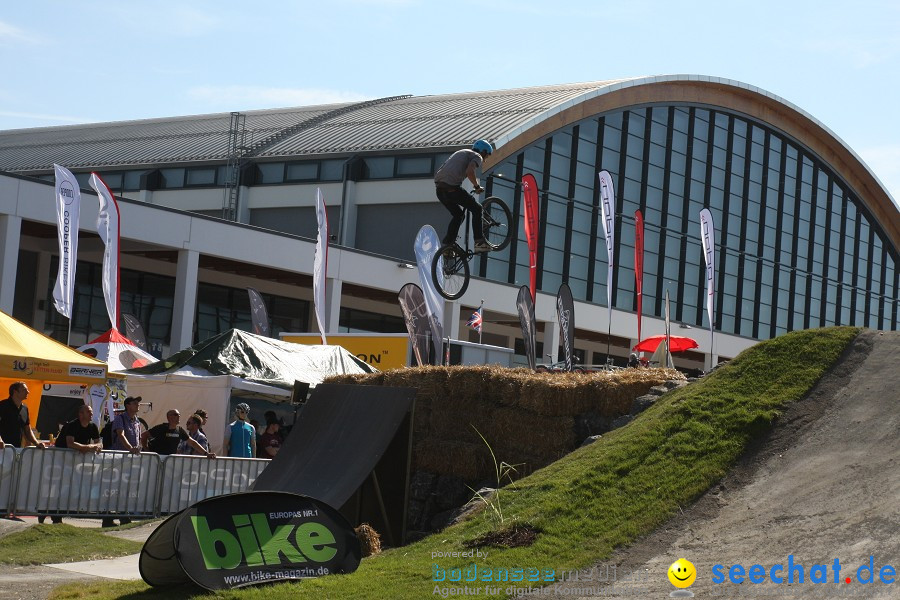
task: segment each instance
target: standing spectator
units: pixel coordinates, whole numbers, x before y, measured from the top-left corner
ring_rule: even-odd
[[[64,424],[56,441],[56,447],[73,449],[85,454],[89,452],[99,453],[103,447],[99,430],[96,424],[92,421],[93,411],[91,406],[80,405],[77,418]]]
[[[201,427],[202,419],[199,415],[195,414],[188,418],[186,425],[188,433],[188,438],[180,442],[177,449],[177,454],[188,455],[204,455],[208,458],[216,458],[215,454],[209,451],[209,446],[207,438],[200,429]]]
[[[142,398],[140,396],[134,397],[128,396],[124,401],[125,411],[115,417],[112,427],[113,439],[112,449],[140,454],[141,448],[142,426],[136,415]],[[110,527],[114,525],[113,517],[104,517],[102,521],[102,527]],[[130,517],[119,517],[120,524],[124,525],[131,522]]]
[[[125,399],[124,403],[125,411],[115,417],[112,428],[113,434],[113,450],[127,451],[136,454],[141,453],[141,424],[136,415],[138,411],[141,397],[129,397]]]
[[[260,438],[258,449],[258,458],[272,459],[277,455],[283,443],[283,439],[280,432],[280,428],[282,424],[281,419],[275,418],[274,413],[267,418],[267,426]]]
[[[631,353],[627,365],[630,368],[639,368],[642,366],[639,358],[636,353]]]
[[[33,445],[39,448],[45,448],[47,444],[37,440],[31,427],[28,407],[23,403],[29,393],[26,383],[22,381],[18,381],[9,386],[9,397],[0,402],[0,450],[7,445],[14,447],[21,447],[24,437],[25,445]]]
[[[180,412],[176,409],[171,409],[166,414],[167,422],[155,426],[143,433],[141,438],[142,446],[152,452],[162,455],[170,455],[176,453],[180,443],[188,439],[188,433],[179,425],[180,419]]]
[[[245,403],[239,403],[235,410],[236,420],[229,425],[225,432],[224,445],[225,454],[232,457],[251,458],[256,456],[256,440],[255,431],[252,425],[247,421],[249,414],[249,406]]]
[[[66,448],[76,450],[84,454],[91,453],[98,453],[103,449],[99,429],[96,424],[92,422],[93,409],[87,405],[81,405],[78,410],[78,417],[62,425],[55,442],[56,448]],[[51,516],[52,523],[57,524],[62,523],[62,516]],[[47,514],[38,514],[38,523],[43,523]]]
[[[200,432],[205,434],[203,428],[206,424],[208,419],[208,414],[206,410],[202,409],[198,409],[193,413],[200,418]]]

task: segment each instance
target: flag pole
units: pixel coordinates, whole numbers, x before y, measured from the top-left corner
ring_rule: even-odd
[[[479,327],[479,345],[483,344],[482,343],[482,336],[484,320],[483,309],[484,299],[481,299],[481,303],[479,309],[479,313],[481,316],[481,323]]]

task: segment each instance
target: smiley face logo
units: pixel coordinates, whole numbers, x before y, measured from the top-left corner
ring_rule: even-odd
[[[692,585],[696,579],[697,571],[693,564],[684,558],[681,558],[671,564],[667,572],[668,577],[672,585],[678,588],[686,588]]]

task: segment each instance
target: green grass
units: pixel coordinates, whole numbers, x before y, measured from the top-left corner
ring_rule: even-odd
[[[542,531],[532,546],[511,549],[487,548],[488,558],[476,560],[478,568],[523,568],[554,569],[557,578],[562,571],[585,567],[608,558],[614,550],[653,530],[696,499],[727,473],[751,440],[764,434],[786,405],[803,397],[842,353],[859,331],[853,327],[796,332],[756,345],[700,382],[669,394],[634,421],[503,490],[505,525],[527,523]],[[433,598],[435,563],[449,575],[452,569],[468,569],[473,560],[461,558],[431,558],[434,551],[464,551],[465,544],[498,526],[486,510],[469,520],[418,542],[363,561],[355,574],[222,593],[216,597],[264,600],[277,596],[322,599]],[[76,584],[60,587],[52,598],[153,598],[158,594],[140,582],[125,584]],[[166,596],[173,599],[204,595],[196,588],[183,587],[167,590]],[[443,582],[440,586],[459,587],[464,584]],[[517,457],[496,457],[513,463]]]
[[[0,539],[0,564],[9,565],[35,565],[53,563],[74,562],[116,557],[137,553],[142,547],[141,543],[108,536],[96,530],[76,527],[65,524],[47,524],[33,526]]]

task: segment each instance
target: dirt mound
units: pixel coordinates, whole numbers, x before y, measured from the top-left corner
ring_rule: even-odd
[[[697,597],[751,597],[758,598],[861,597],[872,599],[897,598],[900,580],[890,585],[879,581],[879,570],[887,564],[900,573],[900,467],[900,404],[897,391],[900,387],[900,332],[862,332],[834,367],[805,398],[789,407],[769,436],[755,445],[728,477],[687,510],[648,537],[616,553],[610,560],[582,573],[582,580],[557,584],[554,594],[568,597],[661,598],[676,590],[669,582],[665,571],[679,557],[691,561],[697,569],[697,581],[688,589]],[[803,567],[804,582],[800,583],[795,568],[793,584],[787,580],[789,562]],[[868,577],[870,556],[874,567],[874,583],[862,584]],[[779,565],[785,567],[773,575],[785,578],[783,583],[773,583],[770,574]],[[763,570],[753,571],[759,583],[749,580],[751,566],[760,564]],[[740,584],[730,581],[729,574],[734,564],[744,569],[733,571]],[[834,567],[836,558],[842,570],[836,575]],[[713,584],[714,574],[722,578],[722,583]],[[822,575],[826,582],[812,583]]]

